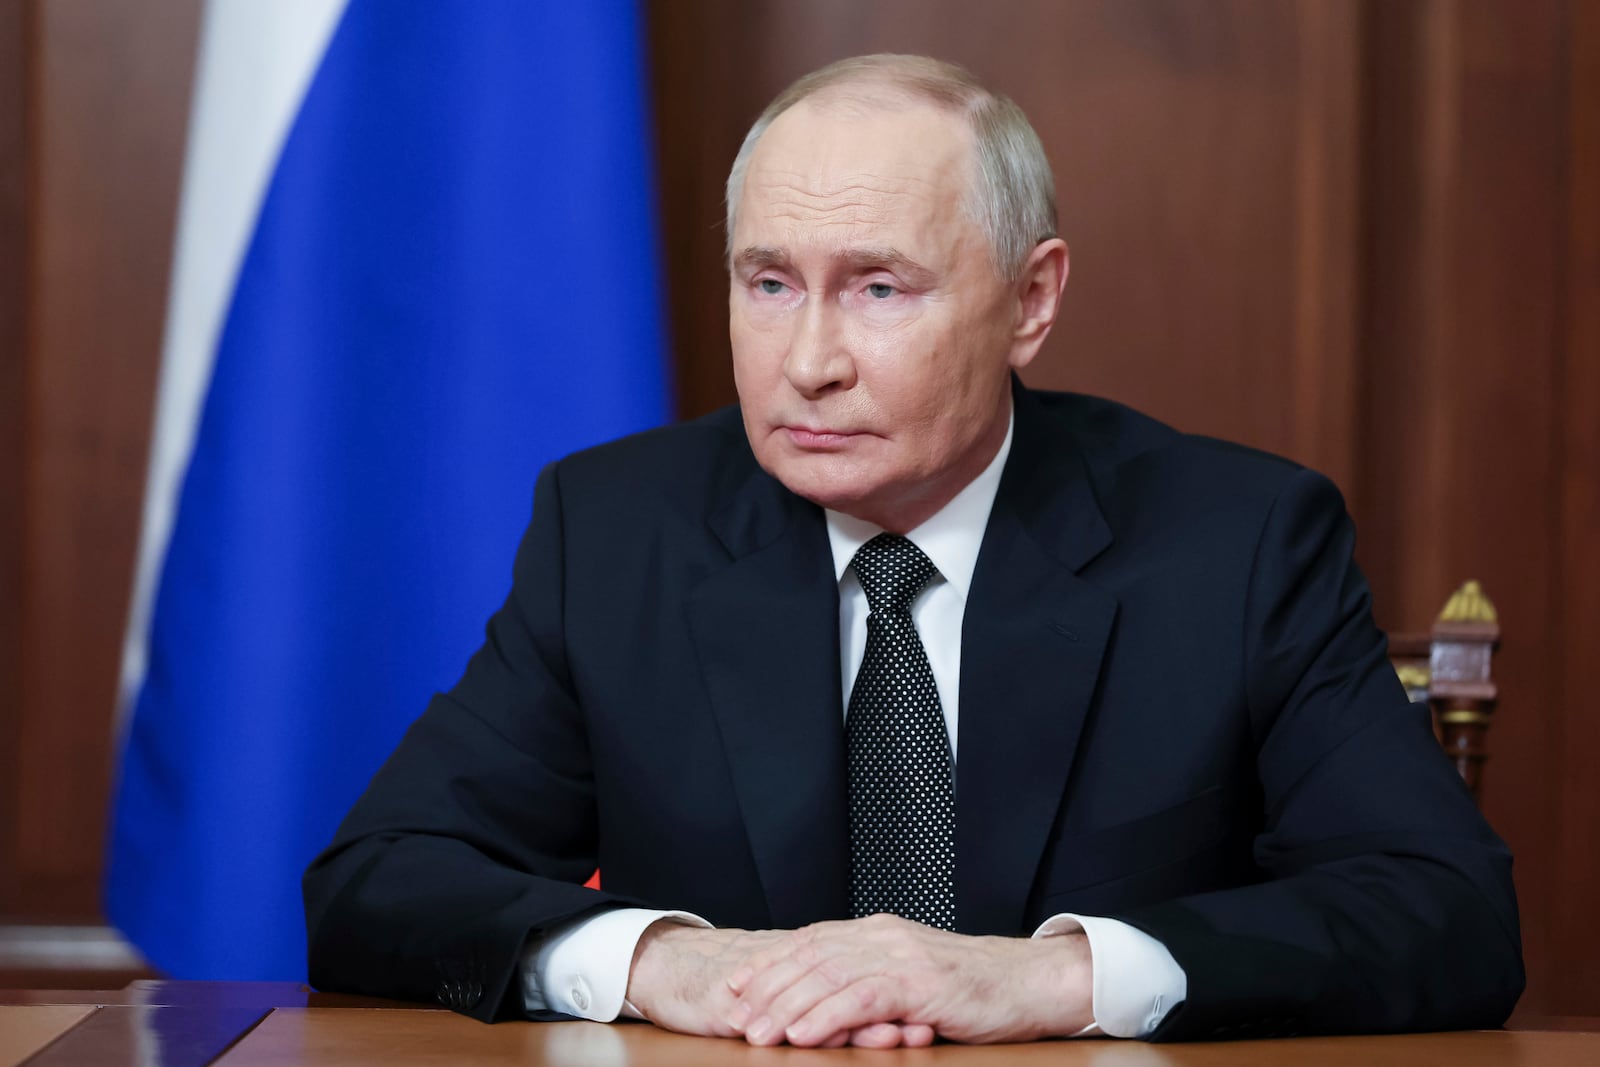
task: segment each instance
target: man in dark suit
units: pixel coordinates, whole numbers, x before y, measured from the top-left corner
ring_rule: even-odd
[[[911,57],[869,57],[824,68],[780,95],[751,131],[729,177],[730,328],[740,408],[573,455],[543,472],[509,596],[456,689],[433,700],[305,878],[313,983],[444,1003],[483,1018],[637,1015],[676,1030],[807,1045],[1009,1040],[1090,1032],[1163,1038],[1499,1025],[1521,991],[1520,940],[1507,851],[1485,824],[1389,670],[1339,493],[1323,478],[1277,458],[1181,434],[1107,401],[1026,391],[1017,380],[1053,325],[1068,269],[1043,153],[1020,111],[955,68]],[[605,890],[581,886],[598,863]]]

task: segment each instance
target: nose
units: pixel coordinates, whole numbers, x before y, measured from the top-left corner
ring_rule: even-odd
[[[808,399],[817,399],[830,393],[850,389],[855,383],[854,363],[841,328],[841,312],[830,300],[814,298],[805,301],[783,365],[784,376],[800,394]]]

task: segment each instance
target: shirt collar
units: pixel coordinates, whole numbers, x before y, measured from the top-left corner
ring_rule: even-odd
[[[926,554],[942,576],[966,600],[985,531],[1012,442],[1014,426],[1014,407],[1009,415],[1006,434],[996,454],[986,468],[942,508],[923,523],[905,535]],[[858,549],[883,529],[871,523],[825,508],[826,525],[837,579],[842,581]]]

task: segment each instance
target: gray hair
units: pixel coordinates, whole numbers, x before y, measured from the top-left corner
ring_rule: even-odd
[[[966,197],[966,210],[986,235],[997,272],[1008,281],[1015,280],[1034,247],[1057,234],[1054,179],[1039,138],[1020,108],[1010,99],[983,86],[972,74],[957,65],[922,56],[878,54],[840,60],[798,79],[772,101],[749,129],[731,167],[726,186],[727,253],[731,257],[737,210],[749,161],[759,140],[777,117],[805,99],[834,88],[870,104],[882,100],[881,95],[867,96],[862,90],[875,87],[963,115],[972,131],[977,172]]]

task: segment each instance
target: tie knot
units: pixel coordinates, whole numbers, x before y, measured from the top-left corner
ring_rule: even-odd
[[[908,611],[912,601],[937,572],[935,566],[913,542],[900,535],[885,533],[872,538],[856,552],[852,564],[868,600],[871,613]]]

